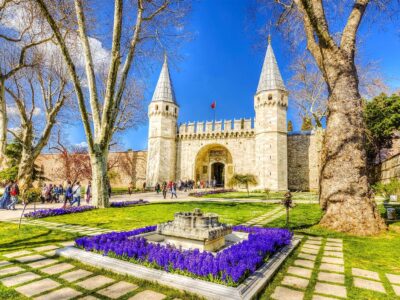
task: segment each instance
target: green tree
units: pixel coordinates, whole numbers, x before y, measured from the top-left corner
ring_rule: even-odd
[[[288,132],[292,132],[293,130],[293,124],[291,120],[288,121],[287,130]]]
[[[311,118],[307,117],[303,117],[301,129],[303,131],[308,131],[312,130],[313,126],[312,127],[312,122]]]
[[[392,139],[394,131],[400,130],[400,95],[395,94],[388,96],[383,93],[369,101],[366,100],[364,114],[368,136],[367,150],[369,163],[372,164],[376,157],[378,156],[380,161],[380,150],[384,148],[390,148],[392,145]]]
[[[246,188],[248,194],[249,196],[249,186],[251,185],[255,185],[257,184],[257,180],[255,176],[251,174],[234,174],[230,180],[229,183],[230,186],[244,185]]]

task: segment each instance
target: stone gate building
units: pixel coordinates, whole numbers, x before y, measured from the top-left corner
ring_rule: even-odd
[[[297,190],[318,190],[319,153],[321,146],[321,133],[287,133],[287,121],[288,93],[281,76],[271,44],[270,39],[266,53],[253,103],[255,114],[255,119],[239,119],[219,121],[202,121],[185,123],[178,125],[179,107],[169,73],[167,59],[165,59],[148,111],[149,123],[146,183],[148,187],[154,187],[157,182],[175,180],[216,181],[218,186],[225,186],[234,173],[250,173],[257,177],[258,184],[257,189],[284,190],[290,189]]]

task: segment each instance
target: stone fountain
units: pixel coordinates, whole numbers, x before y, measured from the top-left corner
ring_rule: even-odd
[[[219,222],[219,218],[217,214],[209,213],[204,214],[198,207],[192,212],[179,212],[174,214],[174,220],[159,224],[155,233],[146,235],[143,236],[148,240],[147,241],[173,245],[179,248],[188,249],[194,249],[196,248],[202,251],[208,251],[215,252],[226,246],[227,242],[226,238],[228,238],[230,244],[236,241],[232,241],[232,226],[225,224]]]

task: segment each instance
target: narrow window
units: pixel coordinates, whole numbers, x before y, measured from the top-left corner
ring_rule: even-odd
[[[158,109],[158,105],[156,105],[155,108],[156,112]]]
[[[166,111],[169,111],[169,106],[167,104],[166,108]]]
[[[272,100],[272,95],[270,93],[268,96],[268,100]]]
[[[244,127],[244,119],[241,119],[241,128],[243,131]]]

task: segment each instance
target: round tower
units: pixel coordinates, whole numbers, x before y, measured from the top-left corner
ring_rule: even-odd
[[[146,183],[146,187],[153,187],[158,183],[165,181],[175,180],[176,160],[176,150],[177,120],[179,108],[176,101],[172,83],[169,72],[168,66],[167,57],[165,56],[163,65],[161,71],[153,96],[152,100],[148,108],[149,125],[148,140],[148,153],[147,160]]]
[[[288,186],[287,180],[287,118],[288,94],[281,76],[271,44],[271,40],[269,36],[268,41],[268,45],[260,77],[256,93],[254,97],[255,121],[255,139],[256,171],[260,188],[266,188],[272,190],[287,190]]]

